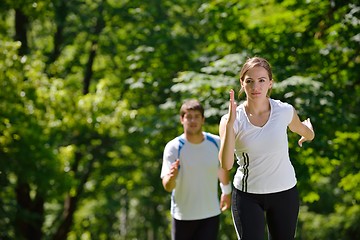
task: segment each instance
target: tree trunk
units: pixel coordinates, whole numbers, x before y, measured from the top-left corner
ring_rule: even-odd
[[[87,165],[84,172],[81,176],[81,178],[78,186],[76,191],[76,195],[72,196],[68,195],[66,199],[65,199],[63,215],[62,220],[63,218],[63,220],[53,238],[53,240],[65,240],[67,239],[67,235],[70,230],[73,223],[74,214],[75,214],[80,197],[83,192],[85,184],[88,180],[89,176],[92,171],[95,160],[95,158],[93,158]],[[77,154],[77,158],[75,166],[78,166],[81,156],[81,154]],[[77,176],[81,175],[78,173],[78,169],[74,169]]]
[[[55,62],[60,55],[61,51],[61,47],[63,43],[64,37],[63,37],[65,25],[66,23],[66,18],[68,14],[68,9],[67,2],[65,1],[59,1],[55,6],[55,16],[56,30],[55,34],[53,38],[53,45],[54,45],[52,53],[51,53],[47,62],[47,66],[52,63]]]
[[[21,55],[22,56],[27,54],[29,50],[28,48],[27,33],[27,28],[29,21],[27,16],[19,9],[15,9],[15,40],[21,42],[21,46],[19,50],[19,55]]]
[[[85,95],[90,92],[89,91],[90,83],[93,72],[92,68],[93,64],[96,54],[97,45],[97,41],[94,41],[91,48],[87,64],[85,70],[85,72],[83,82],[83,94]]]
[[[23,239],[32,239],[37,240],[42,238],[42,227],[44,219],[44,200],[41,194],[37,193],[33,200],[30,196],[30,186],[26,180],[22,180],[20,175],[15,190],[17,205],[17,212],[15,218],[15,234],[18,238]],[[29,22],[28,18],[21,9],[15,9],[15,34],[14,39],[21,42],[21,46],[19,49],[18,54],[22,56],[27,54],[29,51],[27,36],[27,30]]]
[[[30,195],[30,187],[28,183],[18,183],[15,190],[18,207],[17,213],[15,219],[15,230],[16,234],[20,239],[24,238],[25,239],[41,240],[42,236],[42,227],[44,219],[44,200],[38,193],[34,200],[31,200]]]
[[[56,233],[53,238],[53,240],[65,240],[67,237],[67,235],[71,228],[71,226],[73,222],[73,216],[76,210],[78,201],[78,193],[76,196],[72,197],[68,195],[65,201],[65,207],[63,215],[63,220]]]
[[[98,40],[101,32],[105,26],[105,23],[103,17],[103,1],[99,6],[99,14],[95,27],[94,26],[93,37],[96,39],[92,41],[92,42],[88,60],[85,69],[84,77],[83,82],[83,94],[85,95],[90,92],[89,91],[90,83],[93,72],[93,69],[92,69],[95,57],[96,57],[96,53],[98,45]]]

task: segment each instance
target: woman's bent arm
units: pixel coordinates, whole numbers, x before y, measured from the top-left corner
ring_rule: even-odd
[[[301,137],[299,141],[298,142],[299,145],[302,146],[302,143],[306,141],[311,141],[314,139],[315,135],[313,128],[313,127],[309,118],[301,122],[299,117],[294,108],[294,112],[292,120],[290,124],[289,123],[289,128],[291,131],[296,133],[300,135]]]

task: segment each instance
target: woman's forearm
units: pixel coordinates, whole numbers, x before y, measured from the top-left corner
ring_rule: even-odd
[[[220,122],[220,131],[221,145],[219,153],[219,158],[222,169],[229,170],[232,168],[234,161],[235,138],[233,127],[225,121]]]

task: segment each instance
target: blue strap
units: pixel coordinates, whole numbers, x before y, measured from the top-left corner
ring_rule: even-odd
[[[179,142],[178,153],[178,159],[180,159],[180,154],[181,150],[185,143],[185,139],[179,136],[178,138]],[[180,169],[180,164],[178,167],[179,171]]]
[[[178,158],[180,158],[180,152],[185,143],[185,139],[181,138],[183,137],[178,137],[179,142],[178,153]]]
[[[219,146],[215,139],[211,135],[206,132],[205,131],[205,136],[206,140],[210,141],[211,142],[215,145],[218,150],[219,150]],[[178,153],[178,158],[180,158],[180,154],[181,150],[183,147],[185,143],[185,139],[179,136],[178,138],[179,142]]]
[[[214,138],[207,133],[205,133],[206,139],[211,142],[214,143],[218,150],[219,150],[219,148],[218,144]]]

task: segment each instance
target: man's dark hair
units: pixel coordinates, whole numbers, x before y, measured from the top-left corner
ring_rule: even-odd
[[[194,99],[190,99],[185,101],[184,102],[180,109],[180,116],[183,117],[184,117],[185,113],[189,110],[196,110],[200,112],[203,118],[204,116],[204,109],[203,107],[198,100]]]

